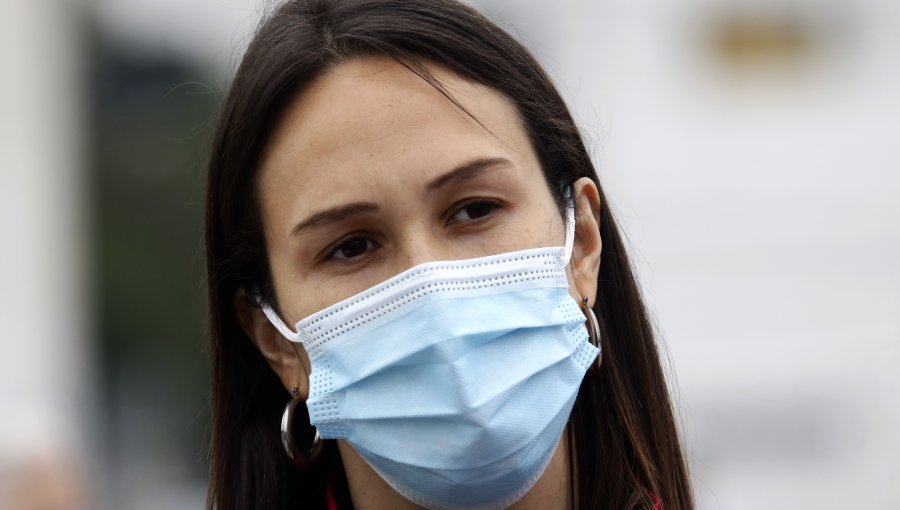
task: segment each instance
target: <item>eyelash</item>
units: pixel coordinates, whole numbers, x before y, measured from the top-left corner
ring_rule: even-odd
[[[483,222],[500,208],[501,204],[496,200],[481,198],[476,198],[474,199],[470,199],[459,204],[455,207],[445,222],[445,225],[452,225],[460,222],[460,220],[453,221],[453,217],[464,210],[473,206],[489,206],[490,210],[485,215],[469,220],[463,220],[470,224]]]
[[[364,235],[352,235],[340,241],[331,249],[327,251],[324,258],[326,262],[333,262],[345,264],[350,264],[358,262],[381,246],[372,237]],[[468,225],[476,225],[488,220],[495,212],[503,206],[496,200],[477,198],[465,201],[457,205],[447,217],[445,221],[445,226],[452,226],[461,223],[465,223]],[[454,220],[453,218],[458,214],[474,206],[488,206],[490,209],[484,215],[468,220]],[[342,258],[337,257],[341,250],[346,249],[350,243],[361,241],[366,241],[366,250],[358,255]]]
[[[356,234],[339,241],[335,247],[327,251],[325,257],[325,262],[333,262],[347,264],[354,263],[375,249],[380,245],[369,236]],[[366,244],[366,250],[358,255],[338,259],[337,255],[351,243],[365,240]],[[375,247],[370,249],[370,245]]]

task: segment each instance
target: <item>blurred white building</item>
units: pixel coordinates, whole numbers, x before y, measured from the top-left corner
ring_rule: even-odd
[[[87,250],[86,191],[84,184],[82,85],[79,72],[83,56],[79,51],[78,32],[71,20],[79,9],[59,2],[12,2],[0,17],[0,66],[4,71],[0,86],[0,281],[4,286],[0,298],[0,508],[34,508],[66,503],[68,508],[82,508],[90,479],[82,475],[95,466],[86,435],[95,416],[90,387],[93,368],[88,340],[90,326]]]

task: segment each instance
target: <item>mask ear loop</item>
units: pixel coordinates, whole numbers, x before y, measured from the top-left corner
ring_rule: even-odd
[[[298,342],[297,338],[298,334],[291,330],[281,319],[268,303],[263,301],[262,297],[257,294],[255,297],[257,303],[269,321],[279,332],[283,336],[288,340],[294,342]]]
[[[575,226],[575,209],[571,185],[564,190],[564,199],[566,203],[565,220],[566,226],[564,253],[562,257],[562,265],[565,266],[569,264],[574,248]]]

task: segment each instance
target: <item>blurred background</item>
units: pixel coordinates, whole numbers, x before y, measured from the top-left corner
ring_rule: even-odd
[[[896,0],[557,0],[482,0],[473,3],[528,45],[551,73],[573,109],[594,154],[606,192],[626,231],[649,305],[659,326],[700,509],[895,508],[900,473],[900,16]],[[5,286],[0,303],[0,509],[199,509],[204,505],[209,417],[201,218],[205,164],[216,107],[258,20],[273,3],[250,0],[11,0],[0,17],[0,280]]]

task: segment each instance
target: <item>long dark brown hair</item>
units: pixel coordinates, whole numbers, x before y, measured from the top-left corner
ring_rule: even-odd
[[[599,184],[596,172],[567,107],[543,69],[521,44],[473,9],[452,0],[291,0],[274,10],[260,26],[246,52],[222,104],[209,162],[206,214],[206,235],[213,418],[208,508],[220,510],[326,508],[325,487],[331,483],[337,499],[347,499],[346,481],[335,443],[330,440],[315,467],[300,471],[290,464],[280,446],[279,417],[289,395],[238,324],[232,302],[237,289],[259,289],[274,303],[255,185],[260,154],[288,102],[325,71],[353,57],[387,54],[444,91],[427,70],[426,63],[437,63],[470,80],[495,89],[514,102],[561,212],[564,205],[563,186],[585,176]],[[601,223],[602,253],[595,310],[601,326],[604,358],[600,371],[583,382],[568,426],[574,509],[652,508],[656,499],[665,510],[693,508],[689,479],[651,325],[622,242],[619,230],[601,189]]]

